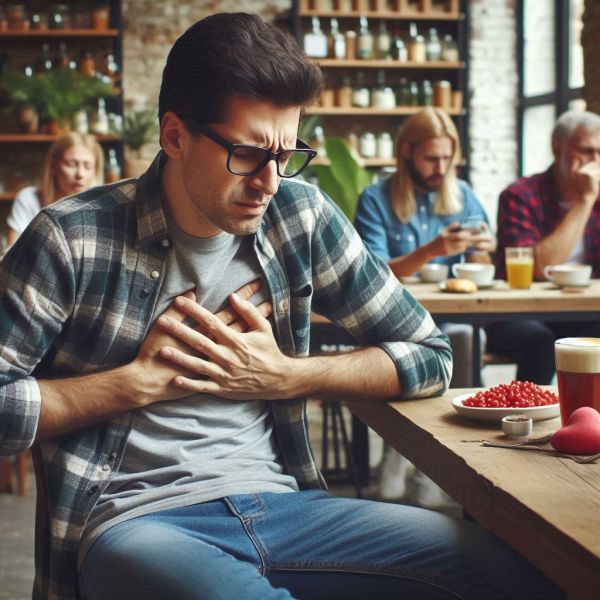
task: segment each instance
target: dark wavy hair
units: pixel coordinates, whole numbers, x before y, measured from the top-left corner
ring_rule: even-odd
[[[193,24],[174,44],[168,56],[163,74],[159,98],[159,121],[167,111],[172,111],[185,121],[185,115],[203,123],[218,123],[226,120],[229,101],[234,95],[262,101],[269,101],[280,107],[309,105],[319,96],[323,82],[323,76],[319,67],[306,58],[291,35],[264,21],[257,14],[241,13],[216,13]]]

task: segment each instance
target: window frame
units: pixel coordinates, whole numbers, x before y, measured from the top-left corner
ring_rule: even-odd
[[[519,0],[517,14],[517,41],[518,83],[517,131],[518,137],[518,173],[520,178],[523,174],[524,156],[524,145],[523,140],[525,111],[529,108],[546,105],[553,105],[557,117],[568,109],[570,104],[574,100],[583,98],[583,86],[570,88],[571,15],[571,0],[555,0],[554,30],[555,34],[555,84],[553,92],[530,96],[525,96],[524,90],[525,84],[525,3],[532,0]]]

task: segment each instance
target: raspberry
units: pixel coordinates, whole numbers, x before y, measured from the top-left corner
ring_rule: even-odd
[[[529,408],[539,406],[545,406],[558,403],[558,399],[555,393],[548,390],[544,390],[536,384],[526,381],[517,381],[513,380],[510,384],[501,384],[484,391],[479,391],[462,402],[464,406],[480,408]]]

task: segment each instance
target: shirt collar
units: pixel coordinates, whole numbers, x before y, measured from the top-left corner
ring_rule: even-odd
[[[138,245],[146,246],[169,236],[169,231],[162,204],[161,191],[161,177],[162,169],[167,161],[167,157],[161,149],[146,172],[138,178],[136,190],[136,212],[138,231]]]

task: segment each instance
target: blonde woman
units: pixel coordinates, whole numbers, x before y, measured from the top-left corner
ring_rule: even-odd
[[[57,139],[50,148],[45,161],[40,187],[32,186],[24,188],[16,195],[11,212],[7,220],[7,241],[9,248],[40,210],[61,198],[80,193],[92,186],[101,183],[103,179],[103,151],[94,136],[75,133],[69,133]]]

